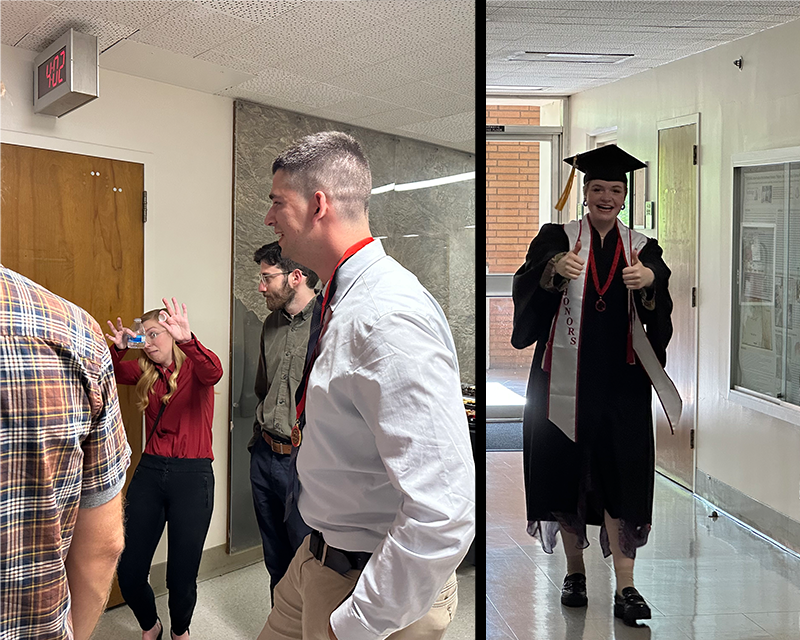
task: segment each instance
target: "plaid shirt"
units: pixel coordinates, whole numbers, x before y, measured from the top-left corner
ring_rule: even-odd
[[[122,488],[131,458],[120,411],[110,353],[96,321],[86,312],[0,264],[0,640],[68,640],[74,636],[68,618],[70,601],[65,564],[79,508],[98,506],[113,498]]]

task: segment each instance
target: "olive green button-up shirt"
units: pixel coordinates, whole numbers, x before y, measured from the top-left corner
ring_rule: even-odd
[[[261,334],[259,363],[255,384],[255,392],[259,401],[255,411],[254,434],[248,446],[249,450],[263,431],[286,440],[290,439],[291,431],[296,419],[295,393],[301,381],[305,360],[315,299],[313,297],[301,312],[292,317],[283,310],[276,310],[265,319]]]

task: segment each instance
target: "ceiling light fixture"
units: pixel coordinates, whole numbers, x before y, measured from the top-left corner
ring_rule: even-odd
[[[550,87],[511,86],[505,85],[506,86],[498,85],[490,85],[486,87],[486,95],[522,95],[533,94],[544,90]]]
[[[537,62],[566,62],[581,63],[604,64],[615,64],[634,56],[634,54],[614,54],[592,53],[560,52],[549,52],[522,51],[512,54],[507,61]]]

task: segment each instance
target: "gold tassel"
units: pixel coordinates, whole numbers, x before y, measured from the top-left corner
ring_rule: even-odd
[[[575,161],[573,163],[572,168],[566,184],[562,193],[556,205],[555,204],[555,209],[561,212],[566,204],[571,190],[575,175],[576,169]]]

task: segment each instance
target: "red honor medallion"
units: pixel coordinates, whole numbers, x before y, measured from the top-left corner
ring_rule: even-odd
[[[293,427],[291,433],[291,439],[293,447],[299,447],[302,439],[302,433],[299,426],[299,419]]]

